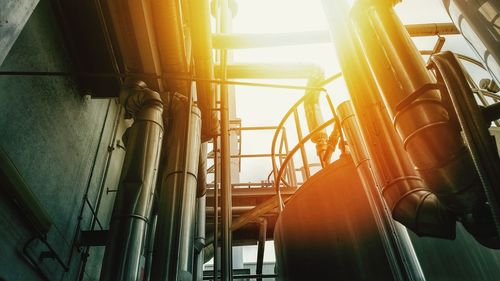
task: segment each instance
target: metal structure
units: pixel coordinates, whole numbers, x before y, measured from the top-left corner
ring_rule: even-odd
[[[442,0],[452,22],[403,25],[394,10],[397,0],[322,0],[329,30],[272,34],[235,34],[231,28],[239,8],[234,0],[84,1],[73,6],[61,0],[52,0],[52,9],[70,55],[72,70],[39,71],[2,68],[0,79],[26,77],[72,80],[70,89],[97,97],[116,97],[116,116],[108,115],[114,104],[107,100],[102,127],[88,147],[97,145],[94,159],[80,166],[91,168],[82,193],[82,205],[68,211],[78,217],[74,233],[62,230],[59,205],[40,201],[31,186],[34,180],[24,177],[13,152],[0,148],[1,190],[12,204],[2,204],[22,214],[23,256],[41,280],[70,280],[67,274],[78,273],[78,279],[180,281],[255,279],[302,280],[318,279],[353,280],[442,280],[442,276],[480,276],[487,281],[499,276],[500,244],[500,159],[490,129],[500,125],[500,54],[499,3],[491,0]],[[249,126],[234,116],[234,85],[299,91],[303,93],[275,125]],[[310,63],[233,62],[232,50],[312,44],[334,44],[341,72],[328,76],[320,66]],[[233,269],[233,246],[257,245],[256,273],[240,274]],[[242,158],[269,161],[273,168],[258,181],[242,182],[234,178],[244,169]],[[269,151],[244,154],[244,132],[274,132]],[[478,55],[478,59],[444,50],[447,35],[462,35]],[[275,240],[277,271],[275,275],[264,271],[264,251],[267,240]],[[330,85],[341,77],[345,82],[350,100],[337,105]],[[412,38],[423,36],[438,36],[432,49],[418,50]],[[491,76],[477,82],[465,64],[484,69]],[[17,27],[0,53],[2,63],[20,31]],[[111,131],[104,159],[97,159],[106,129]],[[35,5],[10,5],[9,21],[24,6],[31,12]],[[120,146],[124,151],[122,159],[112,158],[111,151]],[[83,108],[92,103],[87,99],[70,101]],[[204,264],[213,257],[213,271],[204,270]],[[94,168],[103,166],[99,180],[94,178]],[[304,85],[289,85],[289,79],[304,80]],[[110,179],[113,170],[118,170],[117,186]],[[117,132],[129,125],[121,141]],[[69,253],[67,260],[60,257],[61,248]],[[259,78],[284,81],[260,83]],[[105,246],[100,254],[93,246]],[[76,262],[73,258],[76,252],[82,258]],[[87,275],[93,269],[100,277]],[[29,17],[16,21],[25,24]],[[436,274],[445,267],[449,272]]]

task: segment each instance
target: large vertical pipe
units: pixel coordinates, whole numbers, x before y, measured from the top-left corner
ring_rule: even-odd
[[[134,123],[128,130],[128,139],[126,143],[127,150],[122,170],[120,183],[115,200],[109,231],[109,237],[102,266],[100,280],[137,280],[140,274],[139,267],[146,229],[152,202],[163,132],[162,113],[163,109],[160,95],[156,92],[149,90],[143,82],[138,82],[127,86],[120,94],[120,100],[127,113],[134,118]]]
[[[191,26],[191,32],[195,74],[197,78],[208,79],[214,79],[214,64],[212,54],[211,29],[210,20],[210,8],[207,0],[193,0],[189,6],[190,10]],[[203,123],[202,124],[202,142],[212,138],[218,133],[218,122],[216,109],[216,85],[208,81],[198,80],[196,83],[198,105],[201,111]]]
[[[231,152],[230,142],[229,109],[229,90],[227,84],[220,84],[220,105],[221,127],[221,192],[222,202],[221,206],[222,216],[222,259],[221,276],[223,281],[232,281],[232,234],[231,230],[232,218],[232,196],[231,173],[231,160],[230,156]],[[231,13],[228,4],[228,0],[222,0],[220,3],[220,24],[222,33],[228,32],[228,25],[231,18]],[[221,50],[221,80],[225,81],[227,77],[226,69],[227,63],[227,50]]]
[[[362,183],[365,189],[371,209],[378,227],[395,280],[425,280],[423,273],[406,230],[406,229],[397,226],[391,218],[389,213],[377,188],[382,183],[377,183],[372,171],[365,141],[363,137],[350,100],[340,104],[337,110],[338,118],[341,127],[345,135],[348,146]]]
[[[167,136],[166,146],[168,158],[166,160],[160,192],[157,228],[155,236],[155,249],[152,266],[152,280],[164,281],[175,280],[191,280],[193,269],[193,255],[196,196],[201,123],[199,109],[191,104],[187,97],[175,93],[171,98],[170,110],[172,115],[172,119]]]
[[[450,114],[441,101],[440,91],[434,86],[436,82],[434,78],[426,68],[422,57],[413,43],[409,34],[402,24],[392,8],[391,1],[358,1],[354,15],[354,24],[373,74],[380,88],[383,99],[406,151],[428,187],[432,189],[442,203],[450,210],[458,214],[469,213],[482,202],[483,196],[480,181],[469,152],[464,145],[459,128],[451,121]]]
[[[386,110],[379,98],[378,89],[368,71],[368,65],[360,54],[359,44],[353,35],[348,20],[349,9],[345,0],[323,0],[323,4],[343,74],[357,115],[364,139],[368,145],[368,151],[373,162],[373,170],[380,184],[379,188],[391,212],[393,218],[405,225],[419,235],[426,235],[447,238],[455,237],[455,221],[442,206],[434,194],[427,190],[421,179],[415,171],[398,137],[395,133]]]
[[[181,13],[180,0],[155,0],[150,2],[154,28],[156,37],[161,68],[164,73],[174,74],[171,76],[180,76],[188,79],[188,63],[186,54],[185,37],[183,30],[184,25]],[[177,92],[185,96],[189,95],[190,82],[173,78],[166,78],[166,89],[170,92]]]
[[[442,0],[443,3],[452,20],[471,47],[477,53],[496,82],[500,84],[500,50],[499,46],[500,32],[498,16],[500,13],[500,2],[493,0],[478,0],[474,1],[462,0]]]
[[[193,281],[201,281],[203,278],[203,267],[204,263],[203,250],[206,246],[205,241],[205,232],[206,210],[206,189],[207,167],[207,142],[201,144],[200,151],[198,169],[196,201],[196,228],[194,246],[195,244],[194,268]]]

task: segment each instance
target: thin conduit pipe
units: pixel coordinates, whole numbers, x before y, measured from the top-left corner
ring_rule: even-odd
[[[171,80],[196,81],[203,81],[223,85],[236,85],[240,86],[263,87],[298,90],[305,90],[326,91],[326,89],[321,87],[313,87],[289,85],[284,84],[266,83],[260,83],[232,80],[210,79],[191,77],[170,76],[167,72],[160,75],[144,73],[128,73],[124,74],[102,73],[74,72],[56,72],[48,71],[50,72],[30,71],[0,71],[0,76],[75,76],[104,77],[140,78],[168,78]],[[172,75],[179,75],[179,73],[175,73]]]

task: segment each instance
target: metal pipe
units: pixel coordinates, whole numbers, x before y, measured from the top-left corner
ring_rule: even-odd
[[[232,198],[231,175],[231,155],[229,123],[229,93],[227,84],[220,86],[220,105],[221,127],[221,170],[222,224],[222,246],[221,250],[222,254],[221,279],[224,281],[232,281],[232,234],[231,230],[232,224]],[[232,14],[229,8],[228,0],[222,0],[220,3],[220,29],[222,33],[227,33]],[[224,81],[227,79],[226,65],[227,67],[227,50],[223,49],[220,54],[221,76],[221,80]]]
[[[500,2],[496,1],[486,0],[467,1],[461,0],[442,0],[444,6],[452,20],[459,30],[463,37],[481,59],[489,72],[498,84],[500,81],[500,51],[498,45],[498,37],[499,31],[498,20],[498,16],[500,12]]]
[[[154,248],[154,243],[157,223],[158,215],[157,217],[157,212],[153,212],[151,218],[151,222],[149,226],[147,231],[148,233],[146,237],[147,237],[147,243],[145,251],[145,258],[144,275],[143,280],[146,281],[150,281],[151,279],[151,272],[153,256],[155,251]]]
[[[212,35],[213,48],[218,49],[224,48],[229,49],[259,48],[283,46],[327,43],[331,42],[330,35],[328,30],[317,30],[314,31],[286,33],[264,34],[216,34]],[[427,24],[417,24],[407,25],[406,28],[412,37],[443,35],[450,35],[459,34],[458,30],[453,23],[431,23]]]
[[[191,280],[193,269],[193,255],[196,196],[201,124],[199,109],[192,105],[188,98],[179,94],[172,94],[170,108],[172,121],[167,135],[165,147],[169,149],[164,152],[169,156],[165,159],[165,164],[160,192],[157,228],[155,238],[155,249],[152,267],[152,280],[164,281],[173,280]]]
[[[306,91],[305,94],[304,105],[304,109],[306,117],[307,125],[310,133],[311,132],[324,123],[324,122],[319,100],[321,92],[319,91]],[[328,148],[328,135],[325,130],[321,130],[312,136],[311,141],[316,144],[316,151],[321,163],[322,167],[326,167],[326,162],[324,161],[324,157]],[[309,86],[316,86],[324,81],[324,75],[322,71],[312,74],[309,78],[307,84]]]
[[[305,63],[284,63],[276,64],[262,63],[260,64],[235,64],[227,65],[227,78],[232,79],[307,79],[314,75],[324,73],[321,67],[315,64]],[[220,78],[220,65],[215,65],[215,77]]]
[[[186,54],[185,37],[183,30],[184,23],[182,22],[180,0],[166,0],[162,1],[150,1],[153,22],[158,48],[159,57],[162,71],[168,73],[176,73],[177,76],[181,76],[185,78],[189,78],[188,74],[188,63]],[[176,92],[186,96],[190,95],[190,82],[178,79],[171,79],[170,75],[163,78],[165,82],[165,87],[168,92]],[[166,99],[162,96],[165,101]]]
[[[386,110],[381,101],[377,87],[369,72],[369,68],[360,51],[359,43],[354,36],[348,20],[349,9],[345,0],[323,0],[324,10],[328,21],[340,64],[359,123],[364,138],[368,146],[368,151],[373,163],[372,167],[378,182],[383,184],[379,186],[380,191],[390,210],[393,218],[412,230],[419,235],[426,235],[447,238],[453,238],[455,234],[455,221],[442,206],[435,195],[428,190],[414,169],[412,163],[403,148],[401,142],[395,132]]]
[[[122,169],[119,186],[116,196],[109,228],[109,237],[106,247],[102,265],[100,280],[136,280],[140,275],[139,267],[144,240],[153,198],[156,175],[158,167],[162,141],[163,129],[162,114],[163,110],[162,101],[159,94],[147,88],[145,82],[135,81],[127,81],[120,95],[120,100],[128,115],[134,118],[134,123],[128,130],[128,138],[126,142],[127,150]]]
[[[354,110],[350,101],[347,101],[340,104],[337,109],[340,126],[343,130],[348,144],[350,153],[356,167],[370,204],[375,221],[384,245],[385,251],[392,269],[395,280],[425,280],[424,276],[417,257],[414,251],[411,241],[408,236],[406,229],[402,228],[398,228],[391,218],[391,214],[385,206],[384,202],[376,186],[382,183],[377,183],[372,170],[369,156],[365,140],[363,138],[359,123],[355,115]]]
[[[459,128],[453,124],[451,115],[443,104],[440,93],[434,78],[426,68],[422,58],[404,27],[390,5],[387,1],[359,1],[354,9],[353,20],[366,57],[370,65],[374,77],[380,87],[383,99],[406,151],[412,160],[417,170],[426,184],[436,195],[446,208],[458,214],[468,213],[480,203],[483,196],[480,182],[471,157],[462,140]]]
[[[201,78],[214,79],[214,64],[212,54],[211,29],[210,10],[208,0],[196,0],[190,2],[189,6],[191,23],[191,36],[195,76]],[[218,134],[219,128],[217,113],[214,109],[216,106],[216,85],[206,81],[199,80],[196,83],[198,105],[201,111],[202,117],[202,142],[212,138]]]
[[[197,186],[196,203],[196,233],[194,241],[195,254],[194,255],[194,264],[193,281],[200,281],[203,277],[203,267],[204,263],[203,250],[206,245],[205,242],[205,233],[206,225],[205,227],[206,213],[206,195],[207,187],[206,189],[207,166],[207,142],[201,144],[200,149],[198,168]]]
[[[258,245],[257,254],[256,271],[256,275],[258,276],[262,275],[263,271],[263,267],[264,255],[265,246],[267,230],[267,219],[263,218],[259,218],[259,232]],[[256,281],[262,281],[262,277],[258,277]]]
[[[214,164],[214,177],[213,204],[215,212],[214,217],[214,237],[218,238],[213,240],[213,244],[207,242],[208,239],[204,242],[209,245],[213,245],[212,247],[212,251],[208,253],[205,249],[204,257],[210,256],[207,254],[213,254],[214,262],[213,260],[214,269],[213,276],[218,276],[219,260],[220,259],[218,251],[219,243],[219,212],[220,214],[219,207],[219,193],[220,171],[219,146],[219,137],[215,137],[213,142]]]

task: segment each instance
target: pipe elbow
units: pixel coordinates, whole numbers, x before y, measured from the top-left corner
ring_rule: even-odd
[[[409,192],[398,201],[398,203],[391,209],[393,218],[407,227],[419,236],[427,236],[448,239],[454,239],[456,234],[455,229],[455,223],[456,221],[454,215],[447,210],[433,193],[424,189],[417,189]]]
[[[132,81],[126,81],[122,87],[119,98],[121,103],[124,107],[128,115],[135,118],[143,109],[148,108],[154,109],[162,113],[163,111],[163,107],[162,100],[159,93],[149,89],[146,83],[138,80]]]

